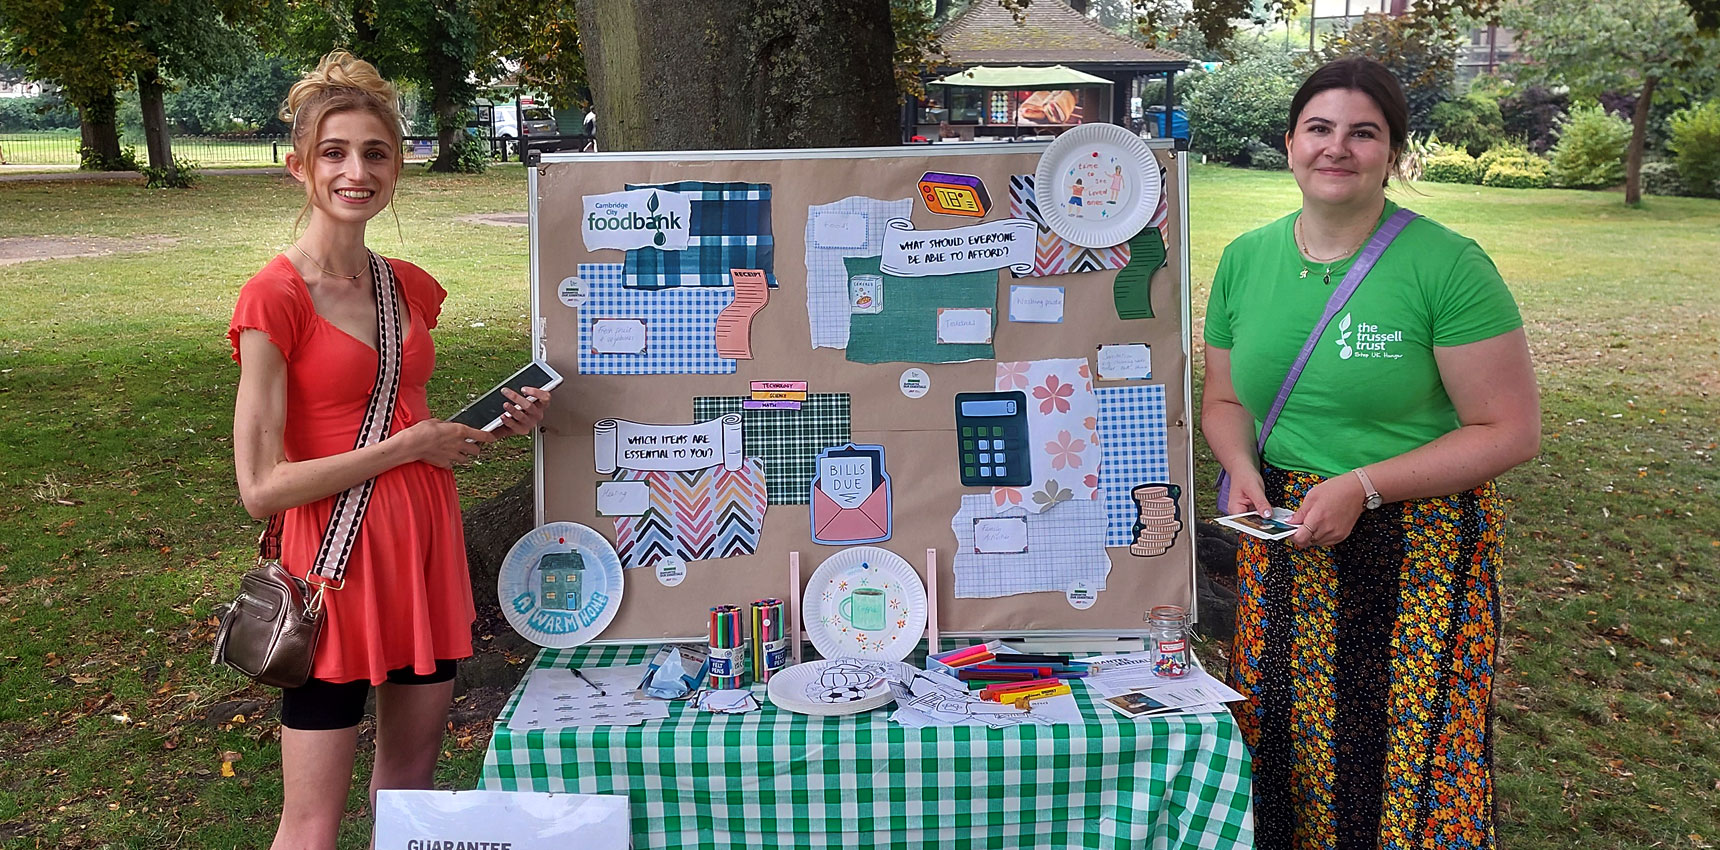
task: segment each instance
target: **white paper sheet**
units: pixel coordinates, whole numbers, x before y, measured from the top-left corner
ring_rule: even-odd
[[[1044,725],[1082,723],[1079,705],[1071,694],[1033,701],[1028,711],[980,699],[978,692],[969,690],[964,683],[943,673],[920,671],[911,683],[890,683],[899,707],[890,718],[908,728],[933,726],[976,725],[1003,728],[1029,723]]]
[[[516,731],[602,725],[634,725],[654,719],[666,719],[669,711],[665,702],[648,698],[637,690],[647,669],[646,665],[581,670],[583,680],[568,669],[539,668],[530,672],[525,689],[508,722],[509,730]]]

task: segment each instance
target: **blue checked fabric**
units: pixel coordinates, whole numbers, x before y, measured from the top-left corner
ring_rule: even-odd
[[[775,709],[761,684],[751,687],[764,708],[742,716],[701,713],[682,701],[669,703],[669,718],[638,725],[512,732],[505,725],[525,687],[522,680],[494,728],[482,771],[480,789],[625,795],[630,798],[634,848],[837,848],[844,850],[983,848],[1166,848],[1208,850],[1253,847],[1250,760],[1238,727],[1229,713],[1131,720],[1093,701],[1086,687],[1074,689],[1086,722],[1082,725],[1024,726],[1006,730],[965,727],[906,729],[888,720],[890,709],[840,717],[808,717]],[[538,668],[643,664],[656,647],[590,647],[539,652]]]
[[[692,288],[658,292],[624,289],[622,263],[605,264],[578,264],[577,272],[588,288],[587,301],[578,310],[578,373],[588,375],[699,374],[733,374],[736,370],[736,360],[719,357],[713,336],[718,315],[734,298],[734,289]],[[643,354],[592,354],[591,335],[593,323],[600,319],[641,319],[647,324],[647,348]]]
[[[1100,405],[1098,433],[1101,444],[1100,482],[1104,495],[1107,517],[1106,546],[1129,546],[1133,538],[1132,529],[1138,510],[1130,495],[1131,488],[1141,484],[1169,481],[1165,403],[1165,387],[1161,384],[1139,384],[1117,387],[1099,387],[1094,390]]]
[[[656,188],[690,195],[690,240],[686,250],[666,251],[652,247],[629,250],[625,255],[624,285],[628,288],[652,290],[679,287],[730,287],[729,270],[739,268],[764,270],[769,288],[776,288],[770,206],[771,188],[768,184],[685,181],[665,184],[627,184],[626,189]]]

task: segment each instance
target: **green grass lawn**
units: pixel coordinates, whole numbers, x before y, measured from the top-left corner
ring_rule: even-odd
[[[272,165],[285,155],[290,146],[283,143],[277,146],[266,140],[230,139],[211,137],[178,137],[173,140],[173,151],[176,156],[192,160],[201,166],[250,165]],[[79,161],[80,134],[75,130],[62,131],[0,132],[0,149],[8,165],[76,165]],[[122,138],[121,145],[135,148],[141,160],[147,160],[143,138]]]
[[[0,235],[99,236],[152,241],[151,251],[0,266],[0,611],[6,634],[0,653],[0,846],[253,847],[267,844],[279,806],[276,723],[259,715],[271,693],[208,667],[209,612],[251,560],[256,530],[236,500],[229,443],[235,369],[223,334],[239,284],[288,242],[301,195],[277,177],[212,176],[190,191],[169,192],[111,183],[0,183]],[[1423,185],[1397,199],[1480,241],[1521,300],[1543,388],[1546,434],[1542,456],[1503,480],[1511,501],[1503,671],[1496,686],[1500,837],[1505,847],[1704,848],[1720,837],[1720,475],[1713,456],[1720,451],[1720,201],[1654,198],[1632,210],[1616,194]],[[412,170],[397,199],[398,221],[385,214],[372,232],[373,247],[423,264],[451,291],[437,334],[440,365],[431,408],[451,412],[526,352],[526,231],[460,222],[461,215],[525,209],[523,172],[504,167],[480,176],[428,176]],[[1191,182],[1196,321],[1220,250],[1231,237],[1293,209],[1297,193],[1288,175],[1198,167]],[[522,441],[459,473],[466,499],[484,498],[517,478],[530,462]],[[478,722],[449,734],[441,780],[448,788],[474,786],[488,726]],[[344,846],[364,847],[364,820],[351,817]]]

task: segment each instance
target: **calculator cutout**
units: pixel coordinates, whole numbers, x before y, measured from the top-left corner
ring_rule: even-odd
[[[958,443],[958,468],[962,485],[971,487],[1024,486],[1032,483],[1025,393],[1018,391],[957,393],[955,397],[956,427]]]

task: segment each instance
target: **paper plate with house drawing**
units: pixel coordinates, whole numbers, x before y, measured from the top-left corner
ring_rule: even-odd
[[[521,635],[542,647],[561,648],[578,646],[596,637],[610,624],[621,603],[623,586],[622,567],[614,549],[602,535],[587,526],[570,522],[552,522],[536,528],[517,541],[502,562],[498,577],[498,598],[507,621]]]
[[[803,598],[803,622],[813,646],[827,659],[854,658],[901,661],[914,650],[927,625],[927,598],[920,576],[905,559],[881,547],[861,546],[847,549],[830,556],[814,571]]]
[[[1106,248],[1126,242],[1149,224],[1157,207],[1162,186],[1157,162],[1145,141],[1119,125],[1093,123],[1080,125],[1062,134],[1042,154],[1035,173],[1034,190],[1041,216],[1049,230],[1077,245],[1090,248]]]

